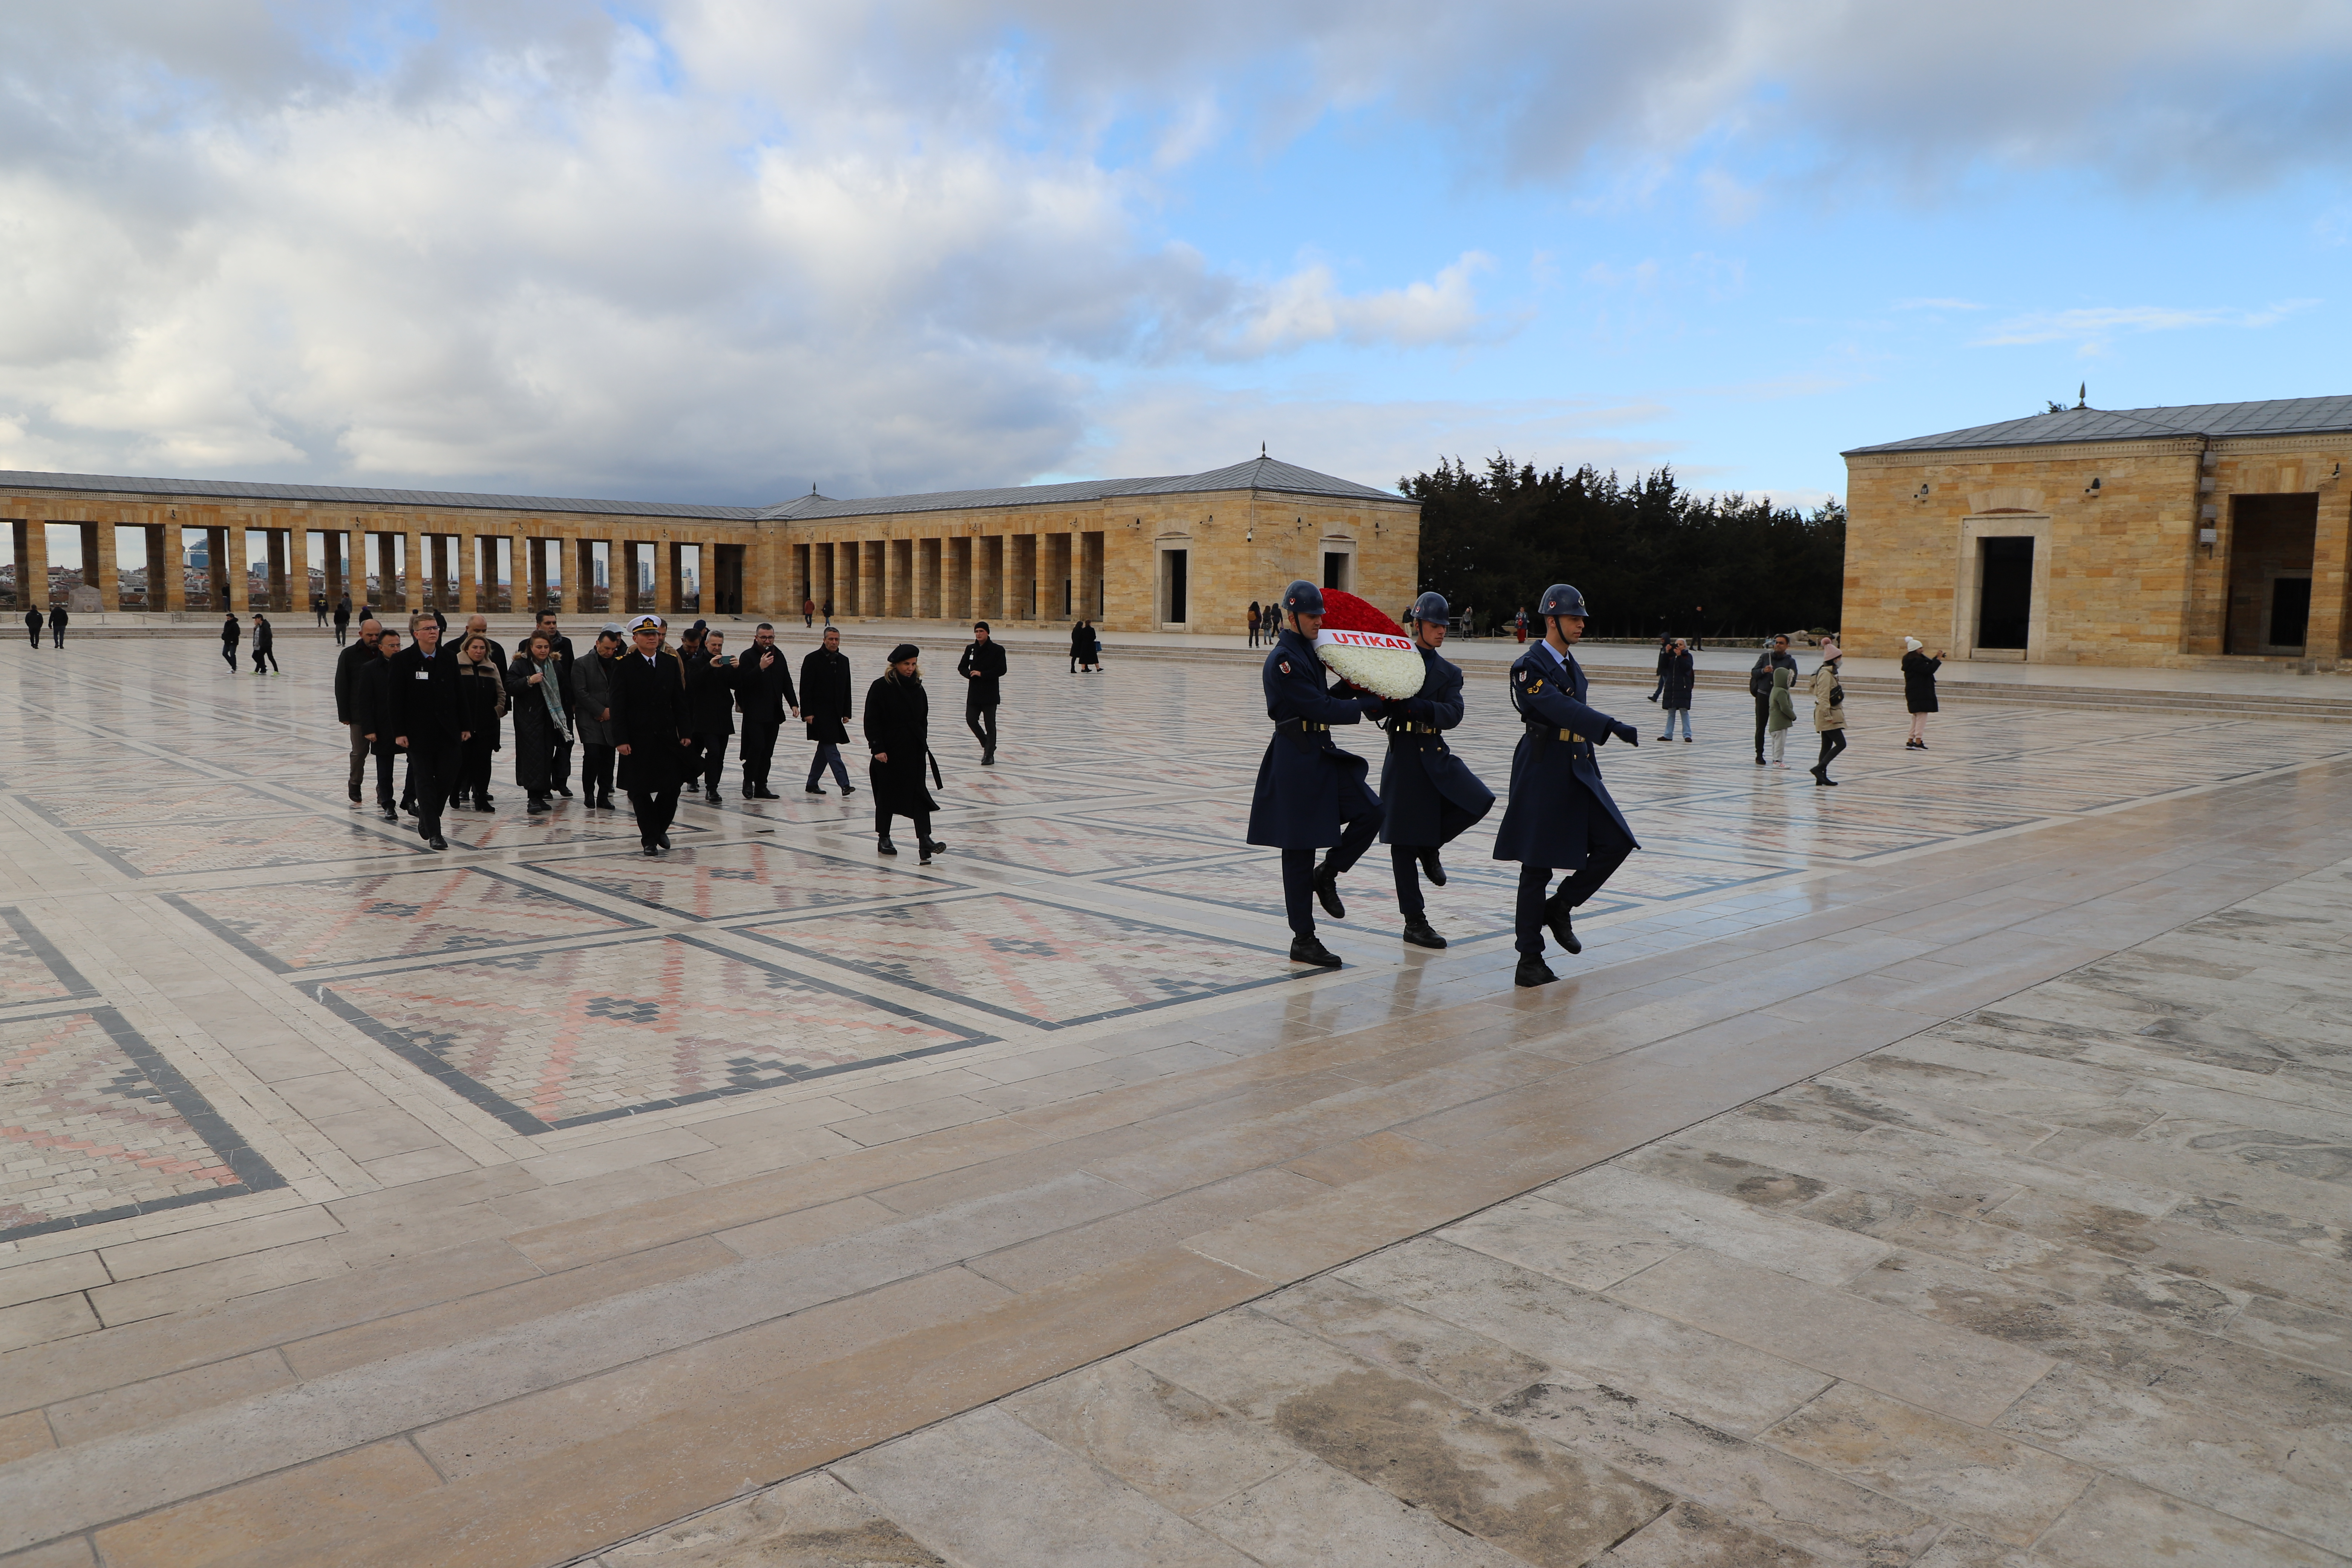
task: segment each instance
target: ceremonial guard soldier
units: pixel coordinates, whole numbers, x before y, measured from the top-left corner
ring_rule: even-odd
[[[1572,955],[1583,946],[1572,929],[1571,910],[1592,897],[1637,845],[1601,779],[1593,750],[1612,735],[1638,747],[1639,731],[1586,705],[1587,678],[1570,650],[1583,633],[1588,611],[1577,588],[1557,584],[1546,590],[1538,611],[1544,635],[1514,662],[1509,672],[1511,700],[1527,725],[1513,759],[1509,804],[1498,831],[1493,857],[1522,863],[1516,904],[1517,985],[1534,987],[1558,978],[1544,961],[1543,928],[1548,924],[1559,943]],[[1546,897],[1553,869],[1570,870],[1556,892]]]
[[[1294,934],[1290,960],[1333,968],[1341,963],[1317,937],[1311,900],[1318,897],[1332,918],[1344,918],[1335,879],[1358,859],[1380,832],[1381,803],[1369,786],[1366,761],[1334,745],[1330,728],[1379,713],[1385,700],[1370,694],[1344,698],[1327,689],[1325,668],[1313,645],[1325,611],[1322,593],[1302,579],[1288,585],[1280,603],[1286,621],[1264,663],[1262,675],[1268,716],[1276,726],[1256,777],[1246,842],[1280,848],[1286,910]],[[1320,869],[1315,866],[1315,850],[1331,848]]]
[[[1407,616],[1425,673],[1420,691],[1411,699],[1387,702],[1383,714],[1389,742],[1380,789],[1383,808],[1381,840],[1390,845],[1399,906],[1407,920],[1402,940],[1417,946],[1443,950],[1447,942],[1427,921],[1420,881],[1423,872],[1433,886],[1445,885],[1439,848],[1483,818],[1494,804],[1494,795],[1450,750],[1443,733],[1459,725],[1465,714],[1462,671],[1438,653],[1446,635],[1450,606],[1442,595],[1429,591],[1417,597]]]

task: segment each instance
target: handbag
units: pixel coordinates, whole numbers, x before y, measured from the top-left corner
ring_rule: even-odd
[[[1842,707],[1844,700],[1844,694],[1841,685],[1833,683],[1830,695],[1832,706],[1836,707]]]

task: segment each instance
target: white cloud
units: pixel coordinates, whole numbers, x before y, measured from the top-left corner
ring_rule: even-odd
[[[2072,341],[2089,344],[2115,335],[2219,327],[2258,329],[2274,325],[2318,301],[2296,299],[2262,308],[2090,307],[2021,314],[2003,321],[1976,342],[1978,346],[2007,346]]]

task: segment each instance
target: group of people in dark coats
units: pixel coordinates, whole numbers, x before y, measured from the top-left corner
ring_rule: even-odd
[[[1441,847],[1487,815],[1495,796],[1451,751],[1444,737],[1465,715],[1461,670],[1441,656],[1450,609],[1441,595],[1423,594],[1408,615],[1424,677],[1415,696],[1400,700],[1332,684],[1315,644],[1326,609],[1320,589],[1298,580],[1280,598],[1280,624],[1261,671],[1268,714],[1276,728],[1258,771],[1247,841],[1280,849],[1293,961],[1334,968],[1342,962],[1319,941],[1313,904],[1335,920],[1346,917],[1336,883],[1377,837],[1389,843],[1405,942],[1428,948],[1446,945],[1427,921],[1420,879],[1444,886]],[[1546,929],[1571,954],[1582,951],[1570,919],[1638,846],[1601,778],[1593,751],[1612,736],[1638,746],[1638,731],[1586,705],[1587,680],[1570,651],[1587,622],[1585,602],[1574,587],[1557,584],[1543,595],[1538,613],[1545,632],[1510,668],[1510,697],[1526,727],[1513,760],[1511,800],[1497,835],[1493,858],[1522,864],[1515,913],[1518,985],[1536,986],[1557,978],[1543,958]],[[1368,763],[1335,744],[1333,728],[1369,718],[1384,725],[1389,746],[1378,795],[1370,788]],[[1551,876],[1570,872],[1555,891]]]
[[[71,618],[66,605],[58,605],[50,609],[46,623],[53,636],[53,647],[62,648],[65,631]],[[38,649],[45,622],[43,614],[38,606],[30,606],[26,612],[24,619],[28,630],[30,646]]]

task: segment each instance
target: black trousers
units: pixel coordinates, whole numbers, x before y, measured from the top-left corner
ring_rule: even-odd
[[[222,646],[222,656],[231,670],[235,672],[237,668],[237,644],[225,642]]]
[[[739,752],[743,782],[747,791],[767,787],[781,725],[754,721],[747,718],[741,731]]]
[[[254,670],[257,675],[260,675],[265,660],[271,668],[283,672],[278,665],[272,648],[257,648],[254,651],[252,661]]]
[[[1833,759],[1847,748],[1844,730],[1822,731],[1820,755],[1816,763],[1811,771],[1817,775],[1825,776],[1827,769]]]
[[[641,842],[647,846],[654,845],[659,836],[666,834],[674,821],[682,786],[677,783],[656,791],[629,790],[628,795],[635,812]]]
[[[1421,883],[1420,857],[1426,847],[1393,844],[1390,847],[1399,910],[1409,921],[1422,917],[1425,912],[1425,900]]]
[[[555,743],[550,766],[549,787],[551,794],[570,784],[574,742],[571,735],[564,735]]]
[[[1317,851],[1311,848],[1286,848],[1280,852],[1286,913],[1294,935],[1307,936],[1315,933],[1313,883],[1318,873]],[[1382,813],[1374,809],[1345,823],[1339,844],[1327,851],[1320,868],[1336,877],[1350,869],[1378,837]]]
[[[486,732],[463,743],[462,764],[456,788],[457,796],[461,800],[469,798],[478,801],[488,798],[495,751],[489,734]]]
[[[878,838],[888,839],[891,836],[891,826],[895,816],[901,814],[894,813],[882,804],[880,791],[877,789],[876,826]],[[929,813],[906,814],[914,826],[919,845],[932,843],[930,828],[931,818]]]
[[[709,792],[718,792],[726,759],[729,735],[724,733],[697,735],[693,761],[695,771],[688,773],[686,782],[687,787],[698,787]]]
[[[1753,698],[1756,710],[1755,755],[1759,762],[1763,760],[1765,737],[1771,707],[1770,696]]]
[[[350,740],[348,793],[352,800],[361,799],[366,763],[372,745],[355,722],[347,725]]]
[[[997,707],[994,703],[984,706],[967,702],[967,725],[982,746],[984,755],[992,755],[997,746]]]
[[[1554,892],[1549,888],[1552,868],[1523,864],[1517,887],[1515,911],[1515,949],[1522,954],[1539,956],[1545,950],[1546,907],[1556,900],[1569,910],[1580,906],[1601,889],[1634,847],[1611,817],[1596,806],[1588,806],[1588,847],[1584,865],[1567,875]]]
[[[41,627],[37,625],[28,625],[29,641],[30,646],[35,648],[38,648]]]
[[[428,837],[442,834],[442,817],[448,800],[457,787],[464,761],[462,745],[439,747],[421,754],[412,747],[406,785],[415,800],[420,835]]]
[[[592,799],[609,797],[613,790],[616,754],[614,746],[584,742],[582,772],[583,795]]]
[[[62,648],[65,632],[64,626],[52,626],[53,647]]]

